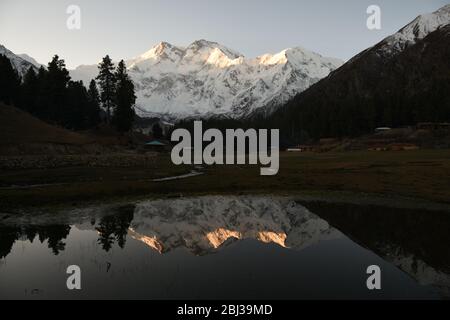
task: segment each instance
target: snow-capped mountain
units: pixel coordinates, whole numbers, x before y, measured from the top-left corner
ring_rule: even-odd
[[[276,120],[283,128],[282,139],[296,141],[305,133],[316,138],[327,136],[341,136],[358,135],[371,132],[373,127],[396,126],[403,126],[432,119],[437,122],[444,121],[445,115],[437,109],[448,104],[447,84],[449,77],[449,61],[450,5],[447,5],[433,13],[419,16],[397,32],[357,55],[328,76],[295,97],[286,104],[286,108],[282,108],[267,120]]]
[[[277,54],[266,54],[249,60],[241,54],[217,43],[199,39],[186,47],[181,47],[162,42],[152,48],[147,52],[133,59],[126,61],[130,75],[136,86],[137,101],[136,105],[139,115],[152,116],[164,115],[170,118],[179,118],[193,116],[202,116],[223,115],[236,118],[246,116],[254,112],[263,110],[268,113],[294,96],[326,76],[342,64],[339,59],[327,58],[302,48],[287,49]],[[81,66],[70,72],[72,78],[87,83],[98,74],[97,66]]]
[[[407,47],[426,37],[430,33],[435,31],[441,27],[450,23],[450,5],[447,5],[432,13],[421,15],[419,16],[392,36],[388,37],[383,41],[384,45],[382,46],[386,53],[393,53],[404,50]]]
[[[390,58],[405,50],[408,47],[414,45],[418,41],[423,39],[429,34],[449,24],[450,22],[450,4],[449,4],[432,13],[424,14],[419,16],[411,22],[402,28],[396,33],[387,37],[374,46],[364,51],[349,61],[352,62],[356,60],[368,52],[373,53],[380,57],[385,59]]]
[[[31,63],[38,68],[39,68],[43,65],[38,62],[32,57],[27,54],[18,54],[18,56],[26,61],[30,62]]]
[[[36,61],[27,55],[17,55],[2,45],[0,45],[0,54],[4,55],[10,60],[12,65],[17,71],[22,78],[29,69],[31,67],[35,69],[35,71],[38,71],[38,66],[34,64],[37,63]],[[34,63],[29,61],[31,60],[35,62]],[[24,56],[28,57],[29,58],[25,58]]]

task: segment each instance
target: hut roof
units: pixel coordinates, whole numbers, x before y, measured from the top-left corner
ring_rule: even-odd
[[[157,140],[152,140],[154,141],[150,141],[146,143],[145,144],[145,145],[150,146],[166,146],[166,144]]]

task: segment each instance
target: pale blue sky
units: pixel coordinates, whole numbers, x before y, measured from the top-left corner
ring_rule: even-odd
[[[47,63],[53,54],[58,53],[66,62],[69,67],[96,63],[107,53],[115,59],[130,58],[141,54],[160,41],[166,41],[176,45],[186,45],[198,39],[205,39],[218,42],[240,52],[250,58],[266,53],[274,53],[290,47],[301,46],[327,56],[347,59],[397,30],[420,14],[432,12],[450,2],[446,0],[300,0],[221,0],[131,0],[125,1],[109,0],[0,0],[0,43],[16,53],[26,53],[43,63]],[[366,27],[366,8],[373,3],[382,8],[382,31],[369,31]],[[71,31],[66,28],[66,9],[71,3],[81,7],[82,28],[78,31]]]

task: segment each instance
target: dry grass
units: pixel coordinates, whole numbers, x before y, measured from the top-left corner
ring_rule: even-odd
[[[54,204],[67,202],[76,203],[87,200],[100,200],[136,196],[158,196],[206,194],[274,193],[293,193],[298,194],[312,192],[326,194],[330,192],[342,192],[368,193],[393,197],[408,197],[450,203],[450,150],[417,150],[411,151],[324,153],[282,153],[279,174],[271,177],[259,175],[259,166],[214,166],[207,168],[205,175],[182,180],[159,182],[151,182],[155,178],[182,174],[189,171],[190,167],[177,167],[171,164],[169,155],[160,155],[154,167],[146,168],[133,167],[129,168],[62,168],[43,170],[0,171],[0,184],[50,184],[32,188],[6,189],[0,188],[0,198],[4,206],[12,206]]]
[[[2,137],[0,140],[0,145],[30,143],[47,143],[64,144],[79,145],[93,143],[93,139],[81,134],[77,133],[58,127],[46,123],[19,109],[13,107],[0,104],[0,125]]]

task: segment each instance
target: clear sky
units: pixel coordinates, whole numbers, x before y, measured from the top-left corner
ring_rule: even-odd
[[[449,3],[449,0],[264,0],[108,0],[0,0],[0,43],[16,53],[27,53],[41,63],[47,63],[53,54],[58,53],[71,68],[81,64],[96,64],[104,54],[110,54],[114,60],[134,57],[146,51],[161,40],[184,46],[198,39],[205,39],[218,42],[240,52],[250,58],[266,53],[274,53],[290,47],[301,46],[327,56],[337,57],[345,60],[397,30],[420,14],[431,12]],[[382,30],[371,31],[366,28],[366,8],[372,4],[380,5],[382,12]],[[67,7],[72,4],[81,7],[81,30],[70,30],[66,27]]]

